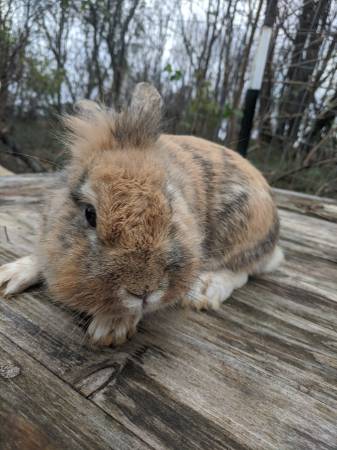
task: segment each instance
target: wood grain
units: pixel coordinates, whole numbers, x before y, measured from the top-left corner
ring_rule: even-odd
[[[76,449],[80,450],[111,449],[144,449],[149,447],[94,405],[91,401],[84,398],[65,383],[53,375],[45,368],[0,334],[0,449],[5,450],[45,450]],[[1,367],[12,368],[12,375],[9,377],[2,374]]]
[[[64,448],[65,442],[71,442],[71,448],[127,448],[131,446],[161,449],[279,449],[284,450],[337,449],[337,224],[334,215],[334,201],[303,196],[286,192],[276,192],[282,224],[281,241],[286,253],[286,262],[277,272],[252,279],[218,310],[201,313],[177,309],[150,316],[141,324],[140,331],[132,341],[117,349],[94,350],[86,347],[82,331],[71,313],[54,304],[41,287],[7,301],[0,298],[0,385],[0,421],[7,420],[0,437],[7,440],[10,435],[12,448],[21,442],[18,434],[25,430],[25,444],[19,449],[42,448]],[[0,264],[32,250],[43,193],[56,181],[48,177],[9,177],[9,186],[0,179]],[[50,425],[49,402],[54,406],[56,419]],[[31,404],[31,411],[27,411],[26,400]],[[310,201],[316,206],[310,211]]]
[[[278,189],[274,188],[273,190],[277,204],[281,208],[303,214],[309,216],[315,217],[333,222],[337,222],[337,200],[320,197],[291,191]]]

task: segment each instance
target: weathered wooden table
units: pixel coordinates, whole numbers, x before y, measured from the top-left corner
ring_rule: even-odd
[[[0,299],[0,449],[34,450],[159,448],[184,450],[191,449],[337,449],[337,202],[285,192],[276,191],[282,223],[282,244],[288,259],[281,269],[273,274],[252,280],[216,312],[199,313],[177,309],[150,317],[143,322],[135,338],[121,348],[93,351],[83,345],[83,332],[67,312],[52,303],[41,287],[10,300]],[[30,252],[38,218],[42,192],[53,182],[53,176],[9,176],[0,179],[0,264]]]

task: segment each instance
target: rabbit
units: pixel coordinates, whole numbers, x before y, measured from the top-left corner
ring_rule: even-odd
[[[74,310],[88,315],[91,320],[86,332],[92,344],[106,346],[122,344],[135,333],[139,322],[145,314],[178,303],[198,309],[217,308],[237,289],[246,283],[249,275],[271,271],[277,268],[283,259],[283,253],[278,245],[279,231],[279,218],[270,188],[261,173],[237,153],[218,144],[192,136],[165,135],[160,133],[162,99],[156,89],[148,83],[140,83],[136,87],[128,106],[117,112],[87,100],[79,103],[76,114],[63,118],[67,129],[66,141],[71,155],[60,185],[48,199],[43,217],[40,237],[34,254],[4,265],[0,269],[0,283],[5,295],[13,295],[44,279],[53,298]]]

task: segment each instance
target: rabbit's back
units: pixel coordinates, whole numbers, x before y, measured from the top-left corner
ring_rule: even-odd
[[[200,230],[203,234],[203,245],[204,267],[209,268],[221,265],[233,270],[252,270],[259,259],[265,255],[272,252],[277,242],[279,231],[279,222],[277,212],[269,186],[261,173],[251,164],[235,152],[219,145],[196,137],[163,135],[161,141],[168,153],[172,182],[176,188],[180,190],[200,226]]]

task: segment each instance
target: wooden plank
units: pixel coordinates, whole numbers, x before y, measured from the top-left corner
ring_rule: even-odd
[[[11,207],[7,205],[0,208],[0,251],[6,249],[13,254],[12,259],[15,255],[20,256],[33,252],[34,244],[38,230],[40,219],[40,212],[31,204],[29,210],[18,205]]]
[[[213,343],[228,365],[228,357],[237,364],[236,370],[241,371],[243,367],[257,367],[264,375],[258,374],[261,380],[260,389],[265,390],[265,376],[269,380],[271,372],[286,381],[283,389],[288,390],[288,385],[328,404],[336,400],[334,384],[325,380],[324,376],[318,377],[326,368],[328,379],[336,380],[334,343],[331,350],[318,346],[317,341],[311,340],[311,333],[295,330],[285,322],[274,322],[280,313],[278,306],[284,295],[274,296],[268,302],[268,315],[264,313],[266,293],[265,286],[252,295],[252,283],[242,291],[242,298],[247,300],[249,306],[252,300],[261,305],[261,311],[247,311],[247,304],[239,299],[237,293],[233,302],[227,303],[220,312],[204,314],[180,313],[175,317],[147,321],[142,334],[120,351],[107,350],[102,352],[96,352],[80,347],[81,332],[69,322],[71,318],[54,306],[44,302],[44,296],[26,294],[10,303],[1,304],[2,310],[1,317],[5,318],[1,328],[27,351],[31,352],[45,364],[69,382],[75,384],[85,395],[90,396],[111,414],[140,435],[155,447],[181,445],[179,438],[182,429],[171,429],[175,422],[182,423],[191,430],[195,440],[188,436],[184,442],[188,448],[202,448],[205,437],[195,432],[205,428],[220,438],[221,434],[232,439],[226,444],[236,448],[248,441],[255,444],[248,448],[273,448],[272,444],[252,435],[250,425],[237,425],[234,419],[231,428],[222,429],[221,424],[212,425],[214,412],[208,416],[201,407],[190,408],[191,392],[184,403],[170,395],[170,399],[158,396],[164,388],[164,379],[160,379],[160,392],[146,393],[150,386],[156,386],[155,379],[147,374],[146,386],[141,387],[137,379],[140,369],[134,366],[142,353],[162,355],[162,359],[155,364],[162,365],[164,374],[168,371],[167,363],[173,351],[178,364],[182,364],[188,374],[188,367],[212,367],[213,361],[204,362],[199,353],[208,352],[207,347],[220,335],[220,342]],[[136,395],[145,390],[136,405],[134,415],[125,417],[117,407],[118,402],[109,398],[119,392],[119,385],[128,373],[132,387],[128,387]],[[151,419],[147,418],[147,426],[151,431],[144,432],[143,424],[135,422],[144,401],[151,403],[151,399],[165,411],[164,420],[156,415],[155,427]],[[225,396],[227,387],[224,381],[209,380],[209,374],[199,374],[200,383],[197,387],[198,393],[203,391],[201,384],[205,383],[206,395],[213,396],[213,387],[221,384]],[[308,349],[316,348],[321,361],[314,365],[307,361],[299,368],[300,354],[307,355]],[[226,415],[220,407],[219,422],[228,424],[232,414]],[[245,357],[248,350],[241,345],[259,349],[253,359]],[[243,380],[238,377],[235,389],[240,393],[244,388]],[[125,391],[119,397],[119,401],[130,403],[128,395]],[[334,320],[335,311],[326,310],[323,316]],[[118,391],[102,401],[102,395],[111,389]],[[194,355],[190,364],[186,367],[186,352]],[[267,348],[263,342],[272,329]],[[275,329],[280,333],[279,342],[275,340]],[[267,389],[266,397],[276,400]],[[256,379],[248,377],[245,382],[249,384]],[[293,348],[294,356],[289,357],[289,348]],[[231,408],[238,408],[237,404],[232,400]],[[289,277],[278,276],[289,283]],[[214,348],[210,353],[213,360],[215,352]],[[322,316],[319,307],[316,316]],[[333,337],[328,336],[329,342],[334,342]],[[175,349],[177,339],[181,345]],[[186,342],[186,334],[192,342]],[[177,393],[181,393],[180,388],[176,386]],[[101,394],[99,390],[107,384]],[[266,368],[263,362],[269,361]],[[336,325],[332,322],[330,330]],[[312,302],[313,309],[318,307]],[[163,323],[166,331],[163,335]],[[235,338],[235,329],[239,333]],[[155,370],[151,366],[150,374]],[[303,329],[308,327],[304,322]],[[189,321],[189,314],[193,316]],[[160,431],[166,429],[165,434]]]
[[[281,244],[286,248],[296,250],[304,254],[313,256],[328,260],[335,263],[337,262],[337,224],[312,217],[281,209],[280,211],[281,225]]]
[[[324,198],[316,196],[275,188],[273,190],[278,207],[284,209],[300,213],[305,215],[327,220],[333,222],[337,222],[337,200],[333,199]]]
[[[4,177],[0,177],[0,205],[28,204],[34,204],[39,203],[45,194],[50,189],[57,185],[59,178],[59,174],[27,174],[25,175],[16,175]]]
[[[311,254],[307,254],[287,247],[287,243],[282,241],[283,247],[286,247],[285,253],[285,260],[277,271],[269,274],[260,275],[257,279],[274,285],[276,290],[280,286],[286,287],[293,290],[290,295],[294,294],[296,289],[300,289],[304,293],[309,295],[314,294],[322,299],[325,298],[337,302],[337,292],[336,288],[337,278],[337,265],[330,261],[319,257],[315,257]]]
[[[35,360],[29,357],[0,333],[0,449],[5,450],[49,450],[70,449],[74,450],[115,449],[144,449],[149,447],[129,432],[122,426],[88,400],[79,394],[43,367]]]
[[[56,184],[57,176],[53,175],[29,174],[30,175],[10,176],[3,178],[0,177],[0,247],[16,253],[19,257],[32,251],[34,242],[38,231],[41,214],[43,196],[47,194],[49,189]]]

